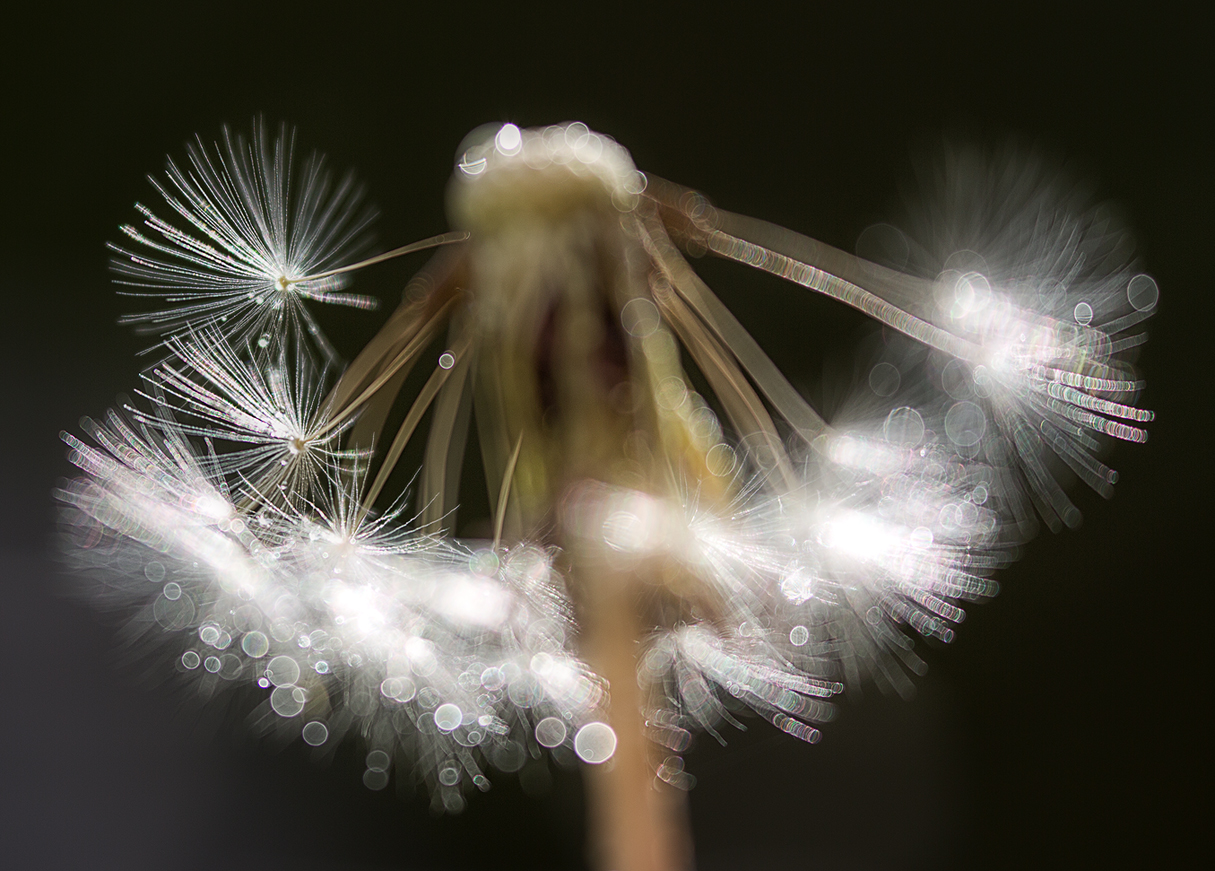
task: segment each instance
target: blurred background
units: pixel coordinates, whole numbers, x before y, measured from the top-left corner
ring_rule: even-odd
[[[750,4],[625,9],[452,4],[407,12],[336,5],[318,16],[256,3],[221,9],[161,4],[145,12],[6,13],[9,44],[4,53],[3,396],[0,597],[0,866],[16,869],[364,869],[581,868],[584,840],[579,776],[559,773],[544,794],[530,795],[505,774],[459,818],[433,818],[421,792],[364,789],[360,747],[342,747],[330,764],[316,765],[301,742],[283,748],[247,737],[241,709],[201,709],[174,680],[171,664],[123,645],[118,615],[100,615],[75,598],[54,566],[54,486],[72,472],[57,434],[137,388],[143,339],[114,323],[136,304],[115,295],[103,246],[153,193],[145,179],[197,132],[211,141],[225,122],[246,129],[254,113],[298,126],[301,151],[322,150],[336,170],[355,169],[382,212],[377,235],[385,248],[444,230],[444,189],[460,139],[479,123],[581,121],[630,147],[638,168],[705,191],[721,207],[774,221],[850,251],[863,228],[894,215],[914,154],[947,136],[997,144],[1014,138],[1053,154],[1126,213],[1163,295],[1140,366],[1149,385],[1141,401],[1158,412],[1147,446],[1118,445],[1110,461],[1122,474],[1112,503],[1079,491],[1085,522],[1078,532],[1042,536],[1001,579],[997,599],[972,608],[953,645],[926,649],[931,668],[914,701],[849,693],[820,745],[806,747],[755,718],[723,748],[703,735],[687,758],[699,868],[942,869],[1161,865],[1184,858],[1207,820],[1208,739],[1196,716],[1208,689],[1197,677],[1208,608],[1210,362],[1209,287],[1197,267],[1211,249],[1210,97],[1195,41],[1200,26],[1156,3],[1127,16],[1046,8],[767,13]],[[698,268],[800,388],[829,406],[868,328],[863,317],[736,265],[700,260]],[[420,258],[360,275],[352,290],[381,296],[382,312],[325,311],[319,318],[339,348],[352,355],[393,305]]]

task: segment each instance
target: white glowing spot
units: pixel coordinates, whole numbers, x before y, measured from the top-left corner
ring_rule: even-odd
[[[301,673],[298,661],[286,655],[279,655],[270,660],[265,669],[265,676],[275,687],[284,687],[296,684],[299,679]]]
[[[1156,282],[1151,276],[1144,274],[1138,274],[1131,279],[1127,287],[1127,298],[1132,307],[1138,312],[1150,312],[1156,307],[1159,296],[1159,289]]]
[[[882,362],[877,364],[871,369],[868,380],[871,389],[877,396],[885,398],[893,396],[898,390],[901,378],[899,371],[893,364]]]
[[[413,699],[417,691],[415,682],[407,677],[390,677],[381,682],[380,691],[386,697],[401,702],[407,702]]]
[[[315,747],[324,744],[327,740],[329,736],[329,731],[327,727],[323,722],[317,721],[311,721],[304,726],[301,732],[302,739],[308,744]]]
[[[462,714],[461,709],[457,705],[450,703],[445,703],[437,708],[434,713],[434,721],[436,725],[441,731],[450,732],[454,730],[460,726],[462,721]]]
[[[495,137],[494,144],[498,152],[505,156],[514,156],[521,150],[523,142],[520,128],[513,124],[509,123],[502,126]]]
[[[455,357],[449,352],[445,352],[440,355],[438,363],[442,369],[449,370],[455,365]]]
[[[801,604],[813,597],[815,580],[811,574],[802,569],[798,568],[787,576],[781,582],[780,588],[784,597],[795,604]]]
[[[247,655],[253,658],[259,658],[265,655],[269,649],[269,640],[265,634],[259,631],[252,631],[244,636],[241,642],[241,648]]]
[[[171,601],[176,601],[181,597],[182,591],[181,586],[174,582],[170,582],[165,584],[162,592],[165,598]]]
[[[736,454],[729,445],[719,442],[710,449],[706,456],[706,466],[712,475],[719,477],[725,477],[731,475],[738,466]]]
[[[590,764],[601,764],[609,759],[614,755],[617,744],[617,737],[613,729],[604,722],[591,722],[580,728],[576,734],[574,742],[575,751],[579,758]]]
[[[1089,325],[1093,319],[1094,313],[1092,307],[1086,302],[1080,302],[1075,307],[1073,312],[1075,320],[1078,324],[1085,326]]]
[[[307,698],[305,691],[301,687],[289,686],[279,686],[271,692],[270,703],[273,710],[281,717],[290,718],[298,715],[304,708]]]
[[[925,431],[925,427],[921,414],[914,409],[907,406],[903,406],[890,412],[886,419],[883,430],[886,440],[901,447],[915,447],[922,441]]]
[[[621,321],[624,328],[629,334],[642,340],[655,332],[661,324],[661,320],[657,307],[647,299],[639,297],[628,302],[621,311]]]
[[[197,669],[201,662],[200,656],[194,651],[186,651],[181,658],[182,665],[189,670]]]
[[[554,717],[546,717],[536,724],[535,731],[535,736],[538,743],[545,747],[551,748],[559,746],[565,741],[567,734],[567,727],[561,719]]]
[[[971,447],[977,445],[983,437],[987,426],[986,416],[982,408],[974,402],[963,401],[953,404],[947,413],[944,421],[946,434],[951,441],[961,447]]]
[[[438,780],[441,784],[448,787],[455,786],[459,781],[461,777],[460,770],[453,766],[446,766],[439,770]]]
[[[789,639],[791,644],[798,647],[804,646],[808,642],[810,635],[808,628],[803,625],[797,625],[790,630]]]

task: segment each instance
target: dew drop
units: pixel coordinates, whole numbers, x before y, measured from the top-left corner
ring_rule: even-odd
[[[897,392],[901,380],[899,370],[889,362],[880,362],[871,369],[868,380],[871,390],[880,397],[891,397]]]
[[[1151,276],[1144,274],[1138,274],[1131,279],[1127,288],[1127,297],[1132,307],[1141,312],[1151,311],[1157,304],[1159,296],[1159,289],[1157,284]]]
[[[629,334],[637,338],[642,339],[654,333],[658,328],[661,322],[658,310],[654,304],[646,299],[639,297],[627,303],[621,311],[621,321],[624,328]]]
[[[158,623],[167,630],[174,631],[184,629],[193,621],[195,614],[194,604],[188,596],[181,595],[177,600],[172,600],[162,596],[158,597],[153,605],[153,614]]]
[[[919,444],[925,434],[925,426],[921,415],[913,408],[905,406],[892,410],[888,415],[883,428],[884,435],[887,441],[903,447],[913,447]]]
[[[445,370],[450,370],[455,365],[455,357],[449,352],[444,352],[439,356],[438,365]]]
[[[323,722],[317,721],[311,721],[304,726],[301,734],[304,741],[308,744],[315,747],[324,744],[329,736],[329,731],[327,727]]]
[[[971,447],[977,445],[984,435],[986,428],[986,417],[981,407],[972,402],[962,401],[954,404],[947,412],[944,423],[946,434],[953,443],[961,447]]]
[[[1093,319],[1094,313],[1092,307],[1086,302],[1080,302],[1075,306],[1073,314],[1077,323],[1083,326],[1089,325]]]
[[[793,627],[789,634],[790,643],[795,646],[799,647],[803,646],[808,642],[810,635],[808,628],[803,625],[798,625]]]
[[[280,655],[271,659],[266,668],[265,675],[277,687],[289,686],[296,683],[300,676],[300,669],[297,661],[288,656]]]
[[[376,749],[369,752],[366,758],[366,765],[369,770],[376,771],[387,771],[391,761],[389,755],[385,751]]]
[[[452,766],[446,766],[439,771],[439,779],[440,783],[446,786],[454,786],[460,781],[460,773],[459,769]]]
[[[535,738],[543,747],[552,748],[558,746],[564,742],[567,735],[567,727],[563,721],[555,717],[548,717],[541,720],[535,727]]]
[[[458,728],[462,721],[462,713],[460,709],[457,705],[450,703],[445,703],[437,708],[434,713],[434,720],[436,725],[441,731],[450,732]]]
[[[306,699],[306,694],[301,688],[292,686],[279,686],[271,693],[270,702],[272,708],[276,713],[285,718],[295,717],[303,710]]]
[[[369,789],[375,791],[381,790],[387,786],[390,777],[386,771],[368,769],[363,776],[363,783]]]
[[[269,649],[269,641],[266,635],[259,631],[254,631],[246,634],[241,641],[241,647],[245,654],[253,658],[259,658],[265,655]]]
[[[191,670],[197,669],[201,662],[201,659],[198,653],[194,651],[186,651],[181,658],[182,664],[186,669]]]
[[[607,761],[614,755],[617,744],[617,737],[613,729],[605,723],[599,722],[591,722],[579,729],[576,734],[574,744],[577,755],[584,761],[591,764],[600,764]]]

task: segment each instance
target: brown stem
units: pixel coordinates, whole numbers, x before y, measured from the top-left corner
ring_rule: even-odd
[[[592,668],[610,683],[609,723],[617,737],[616,753],[608,763],[584,767],[592,866],[603,871],[689,871],[692,867],[692,845],[685,794],[656,779],[655,747],[647,737],[643,711],[649,702],[637,679],[637,652],[643,631],[638,606],[639,578],[635,572],[596,564],[596,577],[579,587],[589,593],[583,624],[583,652]]]

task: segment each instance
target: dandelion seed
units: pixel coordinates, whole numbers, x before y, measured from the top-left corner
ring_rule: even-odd
[[[163,298],[175,307],[123,319],[170,336],[186,329],[217,328],[236,347],[252,341],[262,346],[303,338],[313,341],[328,361],[336,356],[303,301],[325,302],[367,309],[376,306],[375,298],[341,293],[344,276],[312,277],[347,263],[368,245],[367,232],[375,212],[361,206],[362,192],[350,175],[334,185],[321,157],[315,154],[296,167],[293,132],[283,125],[273,141],[264,121],[255,121],[251,140],[224,130],[221,142],[210,148],[199,138],[188,146],[188,163],[183,166],[169,159],[165,181],[150,179],[176,223],[137,203],[143,226],[123,225],[122,231],[138,248],[109,245],[119,282],[133,288],[131,295]]]

